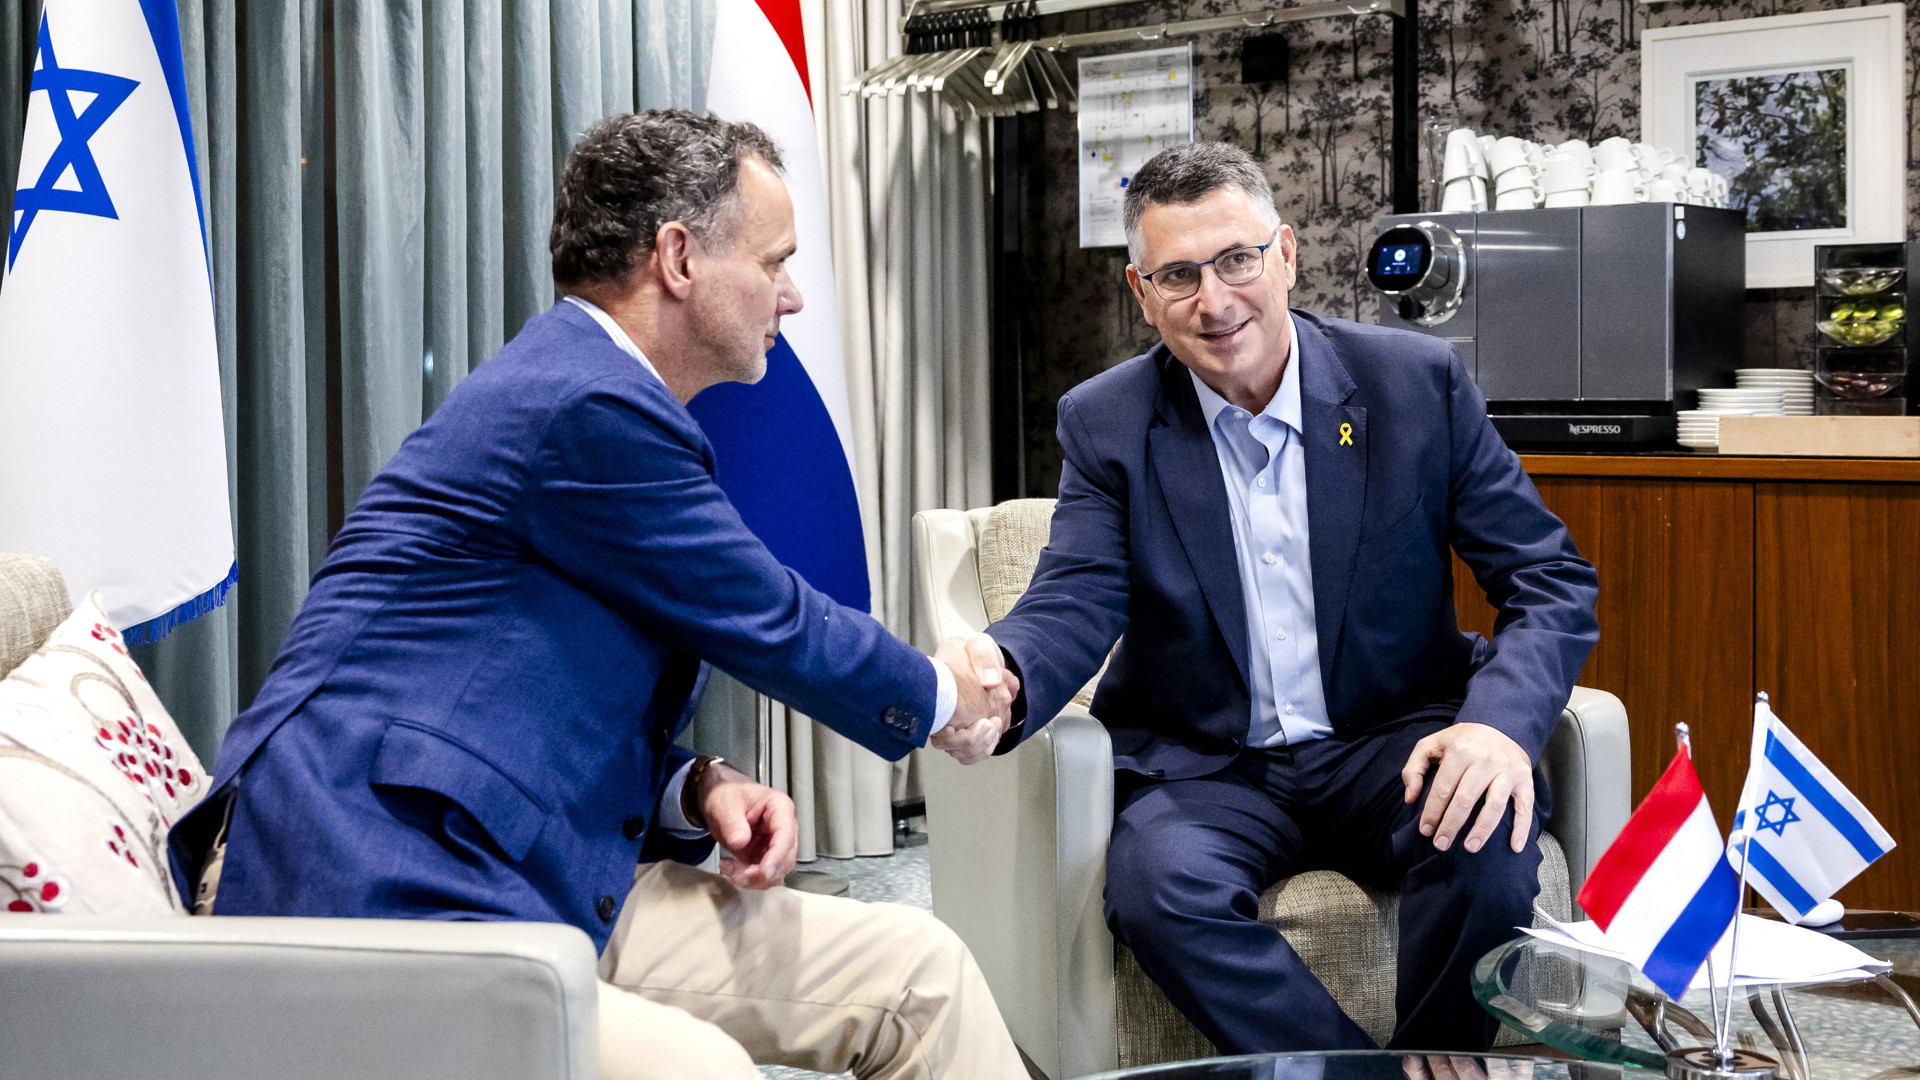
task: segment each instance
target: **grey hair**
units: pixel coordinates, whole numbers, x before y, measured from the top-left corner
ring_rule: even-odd
[[[570,152],[556,194],[550,244],[554,281],[563,288],[589,282],[618,281],[652,252],[658,230],[668,222],[679,221],[702,243],[726,245],[739,218],[738,188],[742,161],[753,155],[777,170],[783,165],[777,146],[760,128],[674,108],[609,116],[593,125]]]
[[[1147,161],[1130,180],[1123,202],[1123,220],[1130,261],[1138,267],[1143,245],[1139,221],[1149,205],[1188,205],[1216,191],[1231,187],[1244,191],[1261,217],[1276,231],[1282,223],[1270,185],[1260,165],[1242,148],[1223,142],[1195,142],[1168,147]]]

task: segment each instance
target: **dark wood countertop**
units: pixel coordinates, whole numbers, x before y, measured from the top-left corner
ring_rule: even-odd
[[[1521,453],[1521,462],[1532,476],[1621,477],[1763,481],[1811,481],[1909,483],[1920,484],[1920,459],[1721,456],[1712,453],[1611,455],[1564,453]]]

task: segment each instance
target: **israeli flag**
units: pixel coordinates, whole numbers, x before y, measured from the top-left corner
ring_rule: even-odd
[[[722,383],[701,393],[688,405],[714,446],[717,481],[753,532],[781,562],[843,605],[870,611],[871,597],[862,526],[852,471],[854,449],[833,278],[823,179],[811,101],[805,38],[799,0],[719,0],[707,107],[715,116],[759,125],[780,149],[795,217],[797,251],[786,265],[803,298],[803,310],[784,319],[763,379],[757,384]]]
[[[176,9],[172,0],[44,0],[0,286],[0,550],[41,554],[57,563],[76,601],[97,588],[128,642],[146,642],[220,604],[236,578],[211,283]]]
[[[1750,863],[1746,877],[1780,914],[1796,925],[1817,905],[1894,847],[1895,841],[1849,790],[1789,730],[1765,702],[1756,703],[1750,765],[1735,816],[1727,857],[1737,871],[1744,850]],[[1751,835],[1750,847],[1741,834]]]

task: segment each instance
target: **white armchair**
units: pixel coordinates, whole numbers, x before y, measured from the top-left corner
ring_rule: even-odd
[[[1107,930],[1104,917],[1105,855],[1113,813],[1113,772],[1109,734],[1087,709],[1084,695],[1013,753],[968,768],[931,753],[924,761],[934,912],[971,948],[1019,1045],[1055,1079],[1213,1053],[1207,1041],[1178,1013]],[[1571,916],[1571,897],[1629,814],[1628,730],[1619,699],[1600,691],[1576,687],[1542,764],[1554,796],[1554,815],[1543,838],[1540,905],[1558,918]],[[930,645],[948,635],[980,631],[1008,610],[1030,579],[1051,518],[1052,500],[1018,500],[989,509],[922,511],[914,520],[916,575]],[[1398,894],[1365,888],[1334,872],[1312,872],[1276,882],[1261,898],[1261,918],[1282,933],[1355,1021],[1382,1042],[1392,1030]]]
[[[597,958],[591,940],[577,928],[557,924],[174,916],[121,919],[33,913],[0,915],[0,1076],[104,1079],[188,1076],[201,1080],[374,1080],[594,1080],[598,1077]],[[58,571],[46,559],[0,553],[0,678],[41,644],[71,609]]]

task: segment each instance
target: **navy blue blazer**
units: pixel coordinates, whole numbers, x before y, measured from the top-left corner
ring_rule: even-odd
[[[520,919],[572,923],[603,945],[641,859],[675,856],[697,862],[711,841],[688,846],[655,827],[663,783],[691,754],[672,744],[689,719],[710,662],[891,760],[926,742],[935,709],[936,677],[925,657],[892,637],[867,614],[838,605],[777,562],[743,524],[713,477],[713,453],[700,427],[663,384],[614,344],[586,312],[564,302],[530,321],[496,358],[479,367],[401,447],[345,520],[257,699],[234,723],[219,754],[211,798],[174,830],[175,870],[184,892],[231,796],[232,810],[216,909],[221,914]]]
[[[1414,715],[1446,715],[1499,728],[1538,760],[1597,636],[1596,577],[1487,418],[1485,402],[1449,345],[1430,336],[1296,313],[1316,630],[1327,706],[1335,732],[1352,733]],[[1092,676],[1116,641],[1121,642],[1096,691],[1091,710],[1111,731],[1116,767],[1166,779],[1206,775],[1224,767],[1241,748],[1249,729],[1248,634],[1225,485],[1189,371],[1162,344],[1079,385],[1058,402],[1058,436],[1065,457],[1050,537],[1029,588],[1005,619],[988,628],[1023,682],[1024,716],[999,748],[1004,752],[1042,727]],[[1458,629],[1448,548],[1458,552],[1500,613],[1492,642]]]

